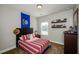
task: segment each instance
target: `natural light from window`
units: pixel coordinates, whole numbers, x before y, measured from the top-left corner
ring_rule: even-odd
[[[48,35],[48,22],[42,22],[41,25],[41,35]]]

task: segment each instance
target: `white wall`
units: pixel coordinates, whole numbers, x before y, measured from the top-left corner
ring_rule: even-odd
[[[5,49],[11,47],[15,46],[16,41],[15,36],[13,33],[13,31],[15,28],[20,27],[20,12],[10,7],[4,5],[0,5],[0,51]]]
[[[34,33],[37,29],[37,25],[36,18],[33,16],[30,17],[30,21],[31,25],[30,23],[31,26],[29,27],[33,28]]]
[[[16,45],[16,38],[14,34],[13,35],[13,30],[18,27],[20,27],[20,18],[21,20],[20,14],[22,11],[17,9],[17,8],[10,7],[9,5],[0,5],[0,52],[3,51],[7,50],[12,47],[15,47]],[[31,27],[33,27],[36,31],[36,24],[35,17],[31,16],[31,21],[32,19],[31,23]]]
[[[40,29],[41,31],[41,22],[43,22],[48,21],[49,25],[48,34],[47,36],[42,35],[42,38],[46,38],[50,40],[60,44],[64,44],[64,36],[63,32],[69,29],[69,26],[73,26],[73,10],[67,10],[69,11],[60,12],[55,14],[51,14],[43,17],[37,18],[38,30],[39,34],[41,34],[40,31],[41,33]],[[67,28],[51,28],[51,24],[52,26],[51,21],[58,19],[65,19],[63,18],[67,18],[67,22],[65,23],[61,23],[64,24],[65,24]],[[60,22],[59,24],[61,24]]]

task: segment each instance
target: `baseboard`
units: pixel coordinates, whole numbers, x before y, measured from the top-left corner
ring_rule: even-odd
[[[16,48],[16,46],[11,46],[13,47],[7,48],[5,49],[0,51],[0,54],[8,51],[12,49]]]
[[[62,43],[61,43],[49,40],[51,41],[49,42],[53,42],[61,45],[65,45]]]

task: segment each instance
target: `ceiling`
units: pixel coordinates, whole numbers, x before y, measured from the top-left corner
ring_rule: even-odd
[[[40,9],[37,8],[36,4],[16,4],[18,5],[14,4],[16,5],[9,5],[12,7],[16,8],[29,14],[36,17],[44,16],[49,14],[63,11],[70,9],[72,9],[74,6],[74,4],[43,4],[43,7]]]

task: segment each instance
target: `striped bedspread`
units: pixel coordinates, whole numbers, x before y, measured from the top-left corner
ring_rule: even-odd
[[[35,39],[31,40],[27,40],[25,41],[19,40],[19,42],[18,43],[21,48],[28,52],[32,54],[40,54],[47,48],[50,43],[49,40],[43,39]]]

